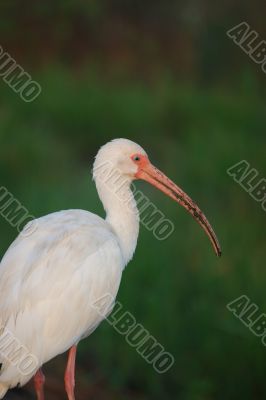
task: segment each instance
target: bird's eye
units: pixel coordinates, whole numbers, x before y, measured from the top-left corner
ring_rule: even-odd
[[[137,155],[133,157],[133,160],[136,161],[140,161],[140,156]]]

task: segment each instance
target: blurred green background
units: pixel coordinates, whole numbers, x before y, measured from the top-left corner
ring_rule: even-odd
[[[113,138],[124,137],[137,142],[144,147],[153,162],[196,200],[213,224],[223,248],[223,258],[216,259],[206,238],[192,218],[173,202],[146,184],[137,184],[176,226],[175,232],[165,241],[160,242],[142,226],[135,257],[124,273],[118,299],[175,358],[175,364],[167,373],[159,375],[106,321],[80,345],[78,358],[76,399],[165,399],[194,400],[261,399],[266,397],[266,349],[255,335],[227,310],[226,304],[244,293],[266,313],[265,230],[265,211],[226,172],[227,168],[244,159],[257,169],[262,179],[266,176],[265,153],[266,94],[264,73],[226,34],[227,30],[245,20],[266,40],[265,1],[209,1],[205,0],[165,1],[161,0],[27,1],[1,1],[0,45],[42,86],[42,94],[33,103],[26,103],[0,80],[0,185],[5,186],[37,217],[60,209],[83,208],[104,216],[90,172],[95,154],[100,146]],[[64,398],[63,385],[64,355],[46,365],[48,399]],[[18,232],[0,217],[0,251],[1,257]],[[31,385],[15,395],[19,398],[31,398]]]

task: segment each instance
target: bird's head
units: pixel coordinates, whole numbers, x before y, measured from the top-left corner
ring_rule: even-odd
[[[215,251],[216,255],[221,256],[221,249],[217,238],[214,231],[211,226],[206,217],[194,201],[178,186],[152,164],[149,159],[147,154],[141,146],[127,139],[115,139],[101,147],[96,157],[93,172],[94,178],[96,178],[98,170],[102,171],[106,165],[109,174],[115,174],[117,171],[117,180],[121,177],[128,180],[130,182],[137,179],[141,179],[151,184],[185,208],[201,226],[209,238]]]
[[[137,144],[127,139],[115,139],[102,146],[99,150],[95,160],[94,167],[94,172],[98,170],[105,164],[109,164],[119,173],[130,180],[136,179],[136,175],[139,169],[139,160],[143,161],[145,159],[149,160],[146,152]]]

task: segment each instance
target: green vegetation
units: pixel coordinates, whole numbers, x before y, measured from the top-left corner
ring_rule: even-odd
[[[142,226],[135,258],[125,270],[118,299],[136,318],[175,358],[175,365],[165,374],[159,375],[105,321],[80,347],[79,359],[83,369],[84,379],[91,383],[101,376],[109,390],[124,393],[123,398],[130,398],[128,392],[140,399],[219,400],[264,398],[266,393],[265,372],[265,350],[260,340],[227,310],[226,304],[244,293],[266,313],[265,240],[265,212],[226,172],[227,168],[244,158],[259,171],[261,178],[265,176],[265,104],[247,78],[229,93],[214,88],[207,90],[179,84],[173,79],[166,77],[151,85],[138,82],[125,83],[102,81],[96,74],[85,72],[78,78],[68,71],[58,68],[35,75],[44,90],[33,104],[26,104],[3,83],[0,84],[1,97],[0,120],[0,184],[6,186],[36,217],[61,209],[82,208],[104,215],[90,173],[94,157],[100,145],[114,137],[126,137],[138,142],[146,149],[154,163],[182,187],[201,206],[216,230],[224,252],[221,259],[216,258],[207,239],[195,222],[184,210],[144,183],[137,184],[176,226],[175,232],[165,241],[159,242]],[[17,233],[2,217],[0,223],[1,240],[0,249],[2,255]]]

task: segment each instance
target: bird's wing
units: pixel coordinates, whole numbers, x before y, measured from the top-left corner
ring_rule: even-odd
[[[115,296],[119,286],[123,265],[120,249],[115,236],[106,222],[94,214],[79,210],[69,210],[48,215],[37,220],[37,229],[29,236],[24,236],[23,231],[12,244],[1,261],[0,268],[0,318],[2,327],[7,326],[25,343],[31,346],[38,336],[51,336],[51,344],[45,355],[39,356],[43,359],[47,357],[47,352],[52,358],[58,347],[58,353],[65,351],[71,340],[78,339],[90,325],[97,322],[93,316],[87,315],[89,303],[100,297],[106,292],[112,292]]]

